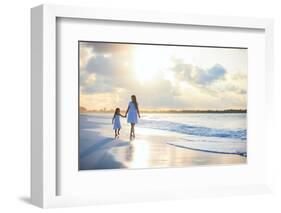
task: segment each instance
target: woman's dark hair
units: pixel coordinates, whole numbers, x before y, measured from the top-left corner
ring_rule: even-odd
[[[120,108],[116,108],[114,113],[114,117],[118,114],[118,110],[120,114]]]
[[[138,105],[137,100],[135,95],[132,95],[131,97],[132,101],[135,106],[135,107],[138,111]]]

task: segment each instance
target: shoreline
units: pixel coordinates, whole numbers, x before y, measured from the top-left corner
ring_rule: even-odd
[[[128,125],[125,125],[121,130],[121,134],[119,139],[114,139],[113,134],[112,127],[107,124],[102,124],[100,125],[91,123],[91,125],[86,125],[81,129],[82,135],[81,135],[79,159],[79,170],[112,169],[139,169],[162,168],[178,168],[198,166],[234,165],[247,163],[247,157],[236,154],[226,154],[202,151],[203,150],[194,150],[187,148],[168,144],[167,141],[175,141],[179,140],[179,136],[170,132],[136,127],[136,139],[130,142],[128,133],[129,131]]]
[[[172,114],[181,114],[179,113],[186,114],[201,114],[199,113],[206,114],[211,114],[215,113],[220,114],[247,114],[247,111],[143,111],[140,113],[149,114],[159,114],[163,113]],[[114,110],[110,111],[92,111],[78,112],[81,114],[92,114],[90,113],[99,114],[113,114],[114,112]],[[121,113],[127,112],[125,110],[121,110]]]

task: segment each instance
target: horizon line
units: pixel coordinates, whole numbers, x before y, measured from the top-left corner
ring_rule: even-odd
[[[247,112],[247,109],[241,108],[227,108],[225,109],[145,109],[139,110],[142,112]],[[80,106],[79,109],[80,112],[114,112],[115,110],[114,108],[106,109],[108,108],[98,109],[88,109],[84,107]],[[127,110],[121,110],[123,112]]]

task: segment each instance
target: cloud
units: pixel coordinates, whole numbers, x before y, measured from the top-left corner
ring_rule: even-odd
[[[216,81],[223,78],[226,73],[226,72],[225,68],[218,64],[215,65],[209,69],[206,69],[206,70],[198,68],[197,70],[197,74],[195,76],[196,83],[202,85],[209,85],[215,81]]]
[[[169,80],[165,79],[164,76],[159,73],[155,81],[151,81],[147,82],[143,85],[140,85],[142,84],[136,82],[136,83],[133,87],[128,90],[130,90],[135,94],[136,94],[139,99],[142,100],[142,105],[147,108],[172,108],[183,107],[187,105],[187,104],[186,100],[181,98],[179,93]]]
[[[236,95],[245,96],[247,93],[247,77],[245,74],[239,73],[226,73],[226,74],[223,81],[217,82],[213,84],[213,88],[217,90],[219,92],[224,94],[227,93],[231,93]]]
[[[173,65],[171,69],[175,74],[176,78],[181,81],[186,81],[194,85],[195,86],[207,86],[220,79],[223,79],[225,74],[226,74],[226,69],[222,66],[220,64],[216,64],[212,67],[208,69],[204,69],[199,67],[192,64],[188,64],[179,59],[173,59]]]
[[[84,66],[80,66],[80,86],[82,93],[89,94],[99,92],[114,92],[118,88],[126,88],[131,87],[131,84],[133,84],[132,68],[128,61],[130,61],[132,57],[132,47],[125,45],[118,44],[96,43],[83,43],[80,47],[80,53],[83,52],[83,55],[80,54],[80,62],[85,60]],[[91,50],[90,56],[89,58],[89,47]],[[132,81],[128,81],[129,78]]]
[[[108,76],[108,75],[113,73],[114,69],[118,69],[117,65],[119,64],[113,59],[112,61],[111,57],[105,57],[102,55],[96,55],[98,56],[94,56],[89,59],[87,65],[86,63],[85,70],[89,73],[94,73],[100,75],[104,75]]]
[[[97,42],[81,42],[80,45],[81,48],[91,48],[93,53],[100,54],[112,54],[127,55],[131,53],[131,51],[134,47],[134,45],[126,44],[115,43]]]
[[[247,92],[247,78],[246,74],[238,73],[240,72],[234,73],[227,72],[227,69],[221,65],[217,63],[212,66],[213,67],[207,68],[202,68],[189,63],[186,63],[182,60],[173,58],[173,66],[170,68],[178,82],[182,82],[193,87],[197,89],[198,93],[202,96],[207,95],[211,97],[231,96],[236,95],[245,96]]]
[[[221,109],[231,107],[247,106],[246,105],[247,78],[245,74],[231,73],[221,64],[216,62],[208,68],[185,62],[182,58],[173,58],[169,59],[171,63],[164,69],[154,73],[153,80],[142,82],[136,77],[133,62],[134,46],[117,44],[103,43],[84,43],[80,47],[80,83],[81,105],[87,108],[113,108],[115,107],[126,108],[132,94],[136,95],[140,103],[140,108],[162,108],[213,109]],[[167,79],[164,74],[170,74]],[[144,65],[149,67],[149,64]]]
[[[81,47],[80,45],[80,71],[82,68],[83,70],[86,64],[87,64],[89,59],[94,56],[92,50],[92,48],[91,47],[83,46]]]

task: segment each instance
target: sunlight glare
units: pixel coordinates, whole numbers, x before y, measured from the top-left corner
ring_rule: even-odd
[[[134,140],[132,144],[133,146],[134,153],[133,158],[131,163],[131,167],[134,168],[147,168],[149,165],[149,150],[148,141],[144,140],[137,139],[139,140]]]
[[[168,68],[170,60],[170,55],[164,52],[158,47],[140,46],[135,49],[133,62],[133,66],[136,76],[136,77],[140,83],[145,83],[154,80],[161,72],[162,71]]]

